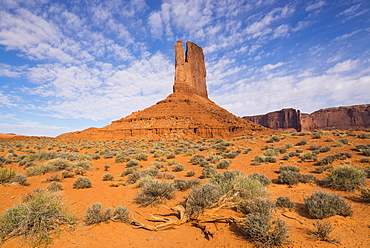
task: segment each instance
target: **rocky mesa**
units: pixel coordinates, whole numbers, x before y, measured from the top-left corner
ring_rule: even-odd
[[[300,111],[292,108],[271,112],[264,115],[248,116],[242,117],[248,120],[252,121],[262,126],[277,130],[286,130],[307,131],[312,131],[316,129],[327,130],[333,130],[337,129],[346,130],[364,130],[370,128],[370,104],[359,105],[321,109],[310,114],[301,113]]]
[[[270,134],[271,130],[252,122],[236,116],[211,101],[208,97],[206,82],[206,70],[204,60],[204,56],[202,48],[191,42],[186,42],[186,51],[185,55],[182,41],[177,41],[175,47],[175,73],[173,89],[173,93],[163,100],[152,106],[141,111],[137,111],[126,117],[112,122],[111,124],[102,128],[91,128],[81,131],[63,134],[58,137],[79,138],[87,137],[91,138],[122,139],[139,139],[144,138],[149,140],[172,139],[183,137],[196,138],[213,138],[217,137],[226,138],[249,135],[256,133],[263,133]]]

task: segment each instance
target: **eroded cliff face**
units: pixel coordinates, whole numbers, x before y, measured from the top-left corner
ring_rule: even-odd
[[[299,131],[301,131],[301,127],[300,116],[301,116],[300,111],[292,108],[288,108],[290,109],[283,109],[279,111],[270,112],[270,113],[264,115],[252,116],[248,116],[244,117],[244,118],[253,122],[257,123],[262,126],[277,130],[282,130],[293,129]]]
[[[342,107],[337,107],[319,110],[309,114],[301,114],[299,110],[291,109],[285,109],[269,113],[265,115],[242,117],[244,118],[266,127],[277,130],[283,130],[294,129],[297,131],[312,131],[316,129],[327,130],[333,130],[337,129],[346,130],[364,130],[370,128],[370,104],[366,105],[358,105]]]
[[[206,73],[202,48],[190,42],[187,42],[187,49],[185,57],[181,40],[175,45],[176,59],[176,69],[173,90],[174,92],[165,99],[150,107],[141,111],[137,111],[126,117],[116,121],[105,127],[101,128],[90,128],[82,131],[64,134],[58,137],[78,138],[82,138],[86,137],[100,139],[136,139],[161,140],[181,138],[185,137],[192,138],[230,138],[244,135],[271,134],[273,131],[257,124],[236,116],[212,102],[208,97],[206,83]]]
[[[302,127],[302,131],[311,131],[316,129],[329,130],[339,129],[344,130],[364,130],[370,128],[370,105],[353,105],[355,106],[342,107],[338,107],[318,110],[310,114],[302,114],[301,119]]]

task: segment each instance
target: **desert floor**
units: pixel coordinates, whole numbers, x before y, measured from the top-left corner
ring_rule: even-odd
[[[18,157],[40,151],[99,154],[100,159],[90,160],[93,169],[86,171],[86,175],[92,182],[92,188],[80,189],[73,188],[73,183],[78,176],[63,179],[60,183],[64,186],[61,193],[65,201],[80,219],[74,227],[62,227],[58,236],[54,237],[49,247],[254,247],[253,243],[246,237],[238,225],[230,223],[206,223],[207,230],[213,233],[213,237],[207,239],[200,229],[187,223],[176,228],[162,231],[152,231],[134,228],[127,224],[112,221],[88,226],[83,222],[85,210],[94,203],[99,202],[106,208],[121,205],[127,207],[138,221],[150,224],[150,214],[160,216],[165,215],[176,219],[174,212],[161,205],[155,206],[141,207],[133,201],[141,189],[135,184],[126,185],[127,176],[120,176],[126,169],[126,162],[119,163],[115,161],[120,151],[139,150],[147,154],[148,161],[140,161],[139,171],[152,167],[159,163],[165,166],[159,170],[175,175],[175,178],[199,178],[203,185],[209,178],[201,178],[201,172],[204,168],[199,165],[193,165],[189,160],[196,154],[207,156],[221,151],[215,146],[225,141],[229,143],[224,153],[240,150],[240,154],[230,160],[232,164],[226,169],[218,169],[219,173],[228,170],[240,170],[246,174],[257,173],[266,175],[273,182],[267,186],[271,201],[281,196],[289,197],[296,205],[293,210],[283,209],[276,210],[275,215],[285,221],[289,225],[290,242],[282,247],[370,247],[370,204],[361,199],[359,189],[352,192],[334,190],[323,185],[324,178],[327,172],[320,174],[315,172],[319,161],[325,157],[343,152],[352,154],[351,158],[333,161],[332,166],[337,167],[346,165],[367,168],[370,162],[359,162],[366,156],[356,149],[357,144],[369,145],[370,140],[358,136],[367,132],[331,131],[320,131],[320,138],[314,138],[314,133],[275,134],[281,139],[277,142],[267,143],[271,136],[262,136],[244,137],[221,141],[216,139],[180,140],[153,142],[142,140],[132,141],[114,140],[73,140],[1,135],[0,140],[0,156],[8,157],[14,162],[2,166],[10,167],[17,172],[26,175],[24,166],[19,166]],[[335,242],[320,241],[311,233],[317,220],[310,217],[303,200],[317,190],[323,190],[341,195],[353,209],[353,216],[345,217],[337,215],[324,219],[330,222],[334,229],[330,235]],[[0,213],[20,202],[26,194],[36,188],[46,188],[49,183],[44,181],[62,172],[50,172],[43,175],[29,176],[27,187],[15,183],[0,185]],[[302,174],[313,174],[316,178],[316,182],[306,183],[299,183],[292,186],[276,183],[280,165],[296,165]],[[293,144],[285,153],[276,155],[277,162],[254,165],[255,155],[262,155],[266,150],[266,146],[283,147],[288,143]],[[332,150],[317,154],[317,161],[310,160],[301,161],[302,155],[311,151],[312,146],[329,146]],[[178,191],[175,198],[163,204],[171,208],[180,203],[191,190]],[[4,242],[1,247],[24,247],[25,245],[19,237]],[[173,160],[187,167],[182,171],[178,172],[172,171],[173,166],[167,163]],[[167,154],[181,147],[185,152],[175,155],[174,159],[166,159]],[[230,209],[224,209],[221,213],[243,217],[243,215]],[[283,156],[297,150],[301,150],[298,156],[294,156],[284,161]],[[102,176],[110,172],[114,177],[113,181],[103,181]],[[186,177],[186,173],[192,169],[196,172],[194,177]],[[302,139],[307,139],[307,144],[299,146],[295,145]],[[164,152],[155,157],[153,150]],[[36,161],[34,166],[42,164],[47,161]],[[367,177],[365,187],[369,187],[370,179]],[[107,172],[104,165],[109,165]],[[199,147],[206,147],[205,151]],[[111,187],[114,183],[118,187]],[[15,152],[16,156],[9,155]]]

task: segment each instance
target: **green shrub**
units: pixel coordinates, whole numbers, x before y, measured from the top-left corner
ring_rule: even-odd
[[[264,202],[260,200],[258,204],[265,207],[266,211],[260,211],[261,207],[257,208],[251,211],[246,217],[246,222],[243,227],[246,234],[249,239],[254,242],[261,246],[270,247],[280,246],[285,243],[286,243],[289,236],[288,233],[288,229],[285,222],[281,219],[277,219],[273,220],[271,211],[272,210],[268,211],[268,204],[260,204]]]
[[[278,160],[277,159],[276,157],[261,155],[257,155],[254,160],[254,164],[257,165],[264,163],[274,163]]]
[[[217,165],[217,167],[215,168],[220,169],[227,169],[230,165],[231,164],[230,161],[225,160],[221,160]]]
[[[290,165],[283,165],[279,167],[279,169],[278,173],[286,172],[287,171],[300,172],[300,168],[296,167],[298,166]]]
[[[249,177],[249,178],[257,180],[264,186],[268,186],[267,185],[271,184],[271,180],[265,175],[257,173],[253,173],[247,176]]]
[[[14,170],[10,168],[6,167],[2,167],[4,168],[0,168],[0,184],[2,184],[9,183],[16,174]]]
[[[325,157],[319,161],[319,165],[329,165],[333,163],[336,159],[336,156],[334,155],[329,155]]]
[[[270,137],[268,141],[266,142],[269,143],[273,143],[281,141],[279,140],[281,139],[277,136],[275,135],[271,137]]]
[[[110,220],[113,216],[112,209],[110,208],[108,208],[104,211],[101,203],[95,203],[90,207],[88,207],[84,215],[84,221],[86,225],[89,225],[98,224],[102,222],[106,222]]]
[[[140,165],[139,161],[138,161],[134,159],[130,159],[126,164],[126,167],[131,168],[129,167],[139,166]]]
[[[155,179],[151,179],[144,183],[141,189],[141,193],[140,191],[135,199],[136,203],[140,204],[141,207],[145,207],[149,205],[156,205],[161,204],[173,198],[175,198],[174,197],[176,193],[176,189],[174,183],[170,182],[163,181],[159,181]]]
[[[312,139],[320,139],[321,137],[322,136],[318,133],[314,133],[312,137]]]
[[[203,155],[198,155],[200,154],[193,156],[190,160],[190,162],[194,165],[200,164],[204,159],[205,161],[205,156]]]
[[[130,222],[130,216],[131,214],[127,207],[117,206],[114,211],[112,220],[121,222],[126,223]]]
[[[37,191],[29,195],[20,203],[6,210],[0,219],[0,241],[4,242],[12,238],[20,236],[23,240],[29,243],[34,247],[39,246],[47,246],[51,241],[51,235],[56,233],[61,225],[68,224],[72,224],[74,221],[74,217],[69,212],[67,205],[62,201],[62,197],[57,193],[41,190],[37,190]]]
[[[344,167],[339,167],[332,170],[330,174],[325,177],[327,181],[328,186],[334,189],[339,190],[353,191],[357,189],[365,184],[366,173],[365,172],[361,167],[351,166],[342,166]]]
[[[61,175],[63,179],[66,178],[72,178],[76,175],[74,173],[67,171],[63,171],[61,174]]]
[[[127,175],[132,174],[135,172],[137,172],[138,168],[139,167],[132,167],[128,168],[124,171],[122,172],[120,176],[122,177]]]
[[[74,188],[81,189],[88,188],[92,187],[92,182],[89,178],[83,177],[79,177],[74,181],[73,186]]]
[[[361,192],[361,198],[365,201],[370,202],[370,188],[362,188],[360,192]]]
[[[299,141],[294,145],[297,146],[302,146],[307,144],[307,140],[305,139],[303,139]]]
[[[206,166],[208,167],[204,167],[204,168],[201,172],[202,178],[211,178],[219,174],[218,170],[213,166]]]
[[[306,153],[301,156],[301,160],[304,161],[308,160],[317,161],[317,155],[315,153],[309,152],[310,153]]]
[[[366,139],[370,139],[370,133],[362,133],[358,135],[359,138]]]
[[[193,177],[196,173],[194,169],[190,169],[192,170],[187,171],[186,176],[189,177]]]
[[[360,163],[370,163],[370,159],[368,158],[360,158]]]
[[[294,208],[296,204],[295,203],[291,201],[289,197],[278,197],[276,201],[276,207],[283,208],[287,208],[292,209]]]
[[[103,181],[113,181],[114,177],[113,175],[109,173],[105,173],[102,178]]]
[[[173,169],[174,172],[179,172],[184,170],[185,168],[185,166],[181,164],[178,164],[174,166]]]
[[[260,178],[250,177],[245,175],[239,171],[226,171],[221,174],[215,176],[208,182],[213,185],[214,185],[219,189],[222,194],[225,194],[230,191],[235,187],[237,187],[239,192],[239,196],[243,198],[248,198],[265,196],[267,194],[267,190],[265,186],[261,183]]]
[[[73,167],[80,167],[84,169],[85,170],[91,170],[92,164],[91,162],[84,160],[78,160],[73,163]]]
[[[331,241],[329,236],[330,234],[334,229],[329,221],[317,221],[315,224],[315,230],[312,232],[319,240],[324,241]]]
[[[200,184],[200,180],[198,179],[192,179],[188,180],[180,179],[175,179],[174,182],[175,187],[179,190],[181,191],[185,191],[191,188]]]
[[[278,177],[278,182],[282,184],[286,184],[290,186],[299,183],[301,178],[301,174],[299,172],[291,171],[282,171]]]
[[[321,153],[324,153],[330,151],[331,149],[331,147],[330,146],[326,146],[322,148],[318,151]]]
[[[147,154],[143,153],[139,153],[141,154],[136,154],[134,155],[134,159],[140,161],[147,161],[148,159],[148,158]]]
[[[330,217],[335,215],[350,216],[354,213],[351,208],[346,202],[343,198],[336,194],[331,194],[325,191],[317,191],[312,194],[312,196],[308,198],[304,198],[305,204],[311,217],[319,219]]]
[[[26,176],[22,174],[19,174],[15,175],[15,176],[11,178],[11,182],[15,182],[19,184],[20,185],[24,186],[28,185],[27,180],[27,176]]]
[[[47,186],[46,189],[50,191],[57,191],[62,190],[63,186],[63,185],[57,182],[53,182]]]
[[[200,215],[205,211],[207,207],[218,201],[222,195],[220,191],[215,185],[209,184],[205,184],[201,187],[192,189],[188,197],[187,196],[186,207],[186,214],[191,218],[196,218]]]

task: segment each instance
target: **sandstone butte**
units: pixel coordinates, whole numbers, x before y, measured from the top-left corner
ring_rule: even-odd
[[[313,131],[314,130],[333,130],[337,129],[346,130],[353,130],[362,131],[370,128],[370,104],[359,105],[321,109],[310,114],[301,113],[300,111],[292,108],[271,112],[264,115],[248,116],[242,117],[248,120],[252,121],[262,126],[277,130]]]
[[[91,128],[81,131],[63,134],[58,137],[65,138],[80,138],[113,139],[139,139],[144,138],[150,140],[173,139],[186,137],[191,138],[228,138],[246,135],[263,134],[271,134],[272,130],[263,127],[255,123],[236,116],[211,101],[208,97],[206,82],[206,70],[204,60],[204,56],[202,48],[191,42],[186,42],[186,51],[185,55],[182,41],[177,41],[175,47],[175,73],[173,91],[167,98],[144,110],[135,112],[121,119],[114,121],[109,125],[102,128]]]

